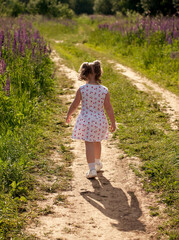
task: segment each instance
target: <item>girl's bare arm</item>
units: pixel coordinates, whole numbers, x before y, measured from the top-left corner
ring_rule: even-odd
[[[70,106],[70,107],[67,114],[66,121],[68,123],[70,122],[71,118],[71,116],[75,111],[78,107],[82,98],[81,95],[80,89],[78,89],[76,93],[75,99],[74,100]]]
[[[104,103],[104,107],[109,118],[111,122],[111,130],[112,132],[115,131],[116,127],[115,123],[115,119],[114,112],[112,106],[110,102],[110,98],[109,91],[106,95]]]

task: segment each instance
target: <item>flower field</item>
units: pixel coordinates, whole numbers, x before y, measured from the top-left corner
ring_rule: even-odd
[[[144,17],[139,17],[135,19],[125,19],[123,18],[118,20],[114,23],[109,23],[99,24],[99,29],[108,29],[108,30],[121,33],[124,36],[132,36],[132,35],[140,40],[148,40],[150,44],[150,40],[152,36],[156,34],[160,34],[160,39],[156,39],[162,43],[168,42],[166,43],[171,44],[179,37],[179,18],[177,18],[173,16],[173,17],[168,18],[164,17],[162,18],[156,17],[158,18]]]
[[[101,19],[98,17],[91,17],[91,21],[97,25],[96,30],[91,33],[89,43],[95,46],[99,46],[104,50],[109,50],[123,62],[134,68],[158,83],[162,86],[179,95],[178,89],[179,50],[179,18],[175,16],[171,17],[143,17],[139,15],[132,15],[127,17],[118,17],[114,18],[110,17]]]
[[[45,101],[53,92],[54,81],[53,78],[53,65],[49,56],[51,51],[50,47],[40,35],[38,31],[33,28],[31,23],[23,19],[17,19],[1,18],[0,21],[0,200],[0,239],[10,239],[10,236],[18,232],[23,221],[19,216],[19,204],[26,201],[26,199],[33,187],[29,171],[33,166],[31,160],[36,158],[38,136],[42,134],[41,125],[43,125],[43,119],[46,109]]]
[[[78,71],[81,62],[101,59],[104,71],[102,82],[110,89],[112,104],[114,108],[116,119],[120,124],[114,136],[119,143],[119,147],[125,151],[129,156],[139,156],[144,164],[140,169],[131,164],[137,175],[141,176],[145,190],[155,192],[161,195],[160,201],[167,206],[167,213],[173,219],[164,227],[160,227],[161,234],[167,234],[172,239],[176,239],[177,214],[175,210],[177,198],[177,170],[178,166],[177,139],[177,132],[171,129],[168,121],[168,117],[163,111],[152,96],[139,91],[124,77],[114,69],[106,60],[114,60],[132,68],[166,88],[178,94],[179,43],[179,21],[177,17],[163,18],[157,17],[153,18],[137,16],[120,17],[97,15],[91,16],[81,16],[71,20],[61,19],[50,20],[41,17],[0,18],[0,239],[35,239],[23,235],[22,227],[27,218],[30,219],[43,212],[39,208],[35,214],[31,208],[34,199],[43,199],[45,192],[51,192],[64,188],[68,188],[67,177],[69,181],[73,175],[64,168],[71,164],[72,157],[64,145],[69,137],[64,120],[67,107],[59,96],[70,93],[73,88],[71,79],[67,79],[61,72],[54,73],[54,66],[50,58],[51,48],[49,44],[45,39],[49,40],[66,65]],[[65,166],[52,167],[48,155],[53,147],[59,154],[59,158],[63,158]],[[42,180],[45,174],[50,183],[48,187],[43,179],[41,185],[36,182],[36,176]],[[60,183],[50,184],[55,175]],[[51,210],[47,208],[43,210],[45,215]],[[36,189],[38,193],[38,197],[33,193]],[[26,19],[33,19],[33,26],[31,21]]]

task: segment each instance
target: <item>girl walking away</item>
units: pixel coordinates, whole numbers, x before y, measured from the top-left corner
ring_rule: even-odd
[[[85,80],[86,84],[80,87],[76,92],[76,96],[69,109],[66,118],[66,122],[69,123],[71,119],[71,116],[78,107],[82,100],[82,106],[81,111],[77,118],[76,123],[72,135],[72,139],[81,139],[85,141],[86,151],[86,156],[89,168],[89,170],[86,175],[87,178],[93,178],[97,176],[97,172],[101,170],[103,166],[100,160],[101,156],[101,141],[108,138],[108,124],[104,109],[105,108],[107,114],[111,122],[111,132],[114,132],[116,128],[115,121],[114,112],[110,102],[110,98],[108,88],[102,85],[100,78],[102,74],[101,62],[97,60],[91,63],[85,62],[81,65],[79,72],[80,73],[79,78],[81,80]]]

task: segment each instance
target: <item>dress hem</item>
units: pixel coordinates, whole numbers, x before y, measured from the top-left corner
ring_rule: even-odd
[[[75,137],[77,138],[73,137],[72,138],[72,139],[83,140],[89,142],[101,142],[103,140],[108,140],[108,136],[107,138],[103,138],[99,140],[96,140],[90,141],[86,139],[80,138]]]

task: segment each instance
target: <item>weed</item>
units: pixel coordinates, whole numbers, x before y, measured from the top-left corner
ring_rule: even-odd
[[[40,210],[39,213],[41,215],[48,216],[46,215],[53,214],[53,211],[51,206],[47,205],[45,208]]]

